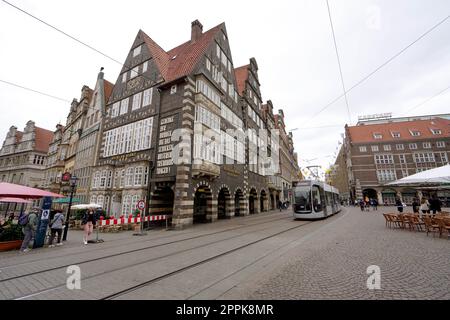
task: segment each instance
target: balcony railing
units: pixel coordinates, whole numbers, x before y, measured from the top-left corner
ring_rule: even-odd
[[[200,163],[194,163],[192,166],[192,175],[195,176],[199,176],[218,177],[220,174],[220,166],[210,162],[203,160],[199,160],[202,162]],[[200,162],[197,159],[196,162]]]

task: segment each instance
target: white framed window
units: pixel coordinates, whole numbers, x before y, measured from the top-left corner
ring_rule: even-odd
[[[120,109],[120,101],[119,101],[115,103],[114,103],[112,107],[111,108],[111,117],[117,117],[119,115]]]
[[[146,72],[148,69],[148,61],[146,61],[143,63],[142,72],[142,73]]]
[[[377,170],[377,176],[378,180],[383,182],[396,180],[396,173],[394,169],[381,169]]]
[[[126,72],[122,74],[122,83],[126,82],[127,80],[127,72]]]
[[[435,135],[441,135],[442,133],[443,132],[439,129],[431,129],[432,134]]]
[[[393,155],[387,154],[378,154],[374,156],[375,163],[378,164],[394,164],[394,160]]]
[[[131,200],[131,196],[129,195],[127,195],[123,197],[122,204],[122,214],[125,215],[129,215],[131,212],[131,204],[130,206]]]
[[[122,169],[120,172],[120,182],[119,187],[122,188],[124,187],[125,183],[125,169]]]
[[[133,214],[137,208],[138,196],[139,195],[133,195],[131,199],[131,212],[132,210],[131,214]]]
[[[137,47],[133,50],[133,57],[134,57],[138,56],[141,52],[141,49],[142,45],[141,45]]]
[[[395,138],[400,138],[401,136],[400,132],[391,132],[392,137]]]
[[[136,167],[135,169],[134,186],[141,186],[142,184],[143,167],[139,166],[141,167]]]
[[[404,145],[402,144],[396,144],[396,149],[399,150],[404,150]]]
[[[132,107],[132,111],[139,109],[141,106],[141,104],[142,92],[138,92],[140,93],[136,93],[133,97]]]
[[[125,187],[129,187],[133,186],[134,174],[134,168],[130,167],[128,169],[127,167],[126,174],[125,179],[126,179],[125,183]]]
[[[429,142],[423,142],[423,148],[426,149],[430,149],[431,147],[431,143]]]
[[[175,94],[177,91],[177,85],[172,85],[170,90],[170,94]]]
[[[128,112],[128,100],[130,99],[126,98],[121,101],[120,110],[120,115],[122,115]]]
[[[436,147],[439,148],[445,148],[445,142],[443,141],[437,141],[436,143]]]
[[[414,130],[410,130],[410,134],[413,136],[420,136],[420,134],[421,136],[420,131]]]
[[[209,84],[202,80],[197,80],[196,85],[196,92],[201,92],[215,104],[219,107],[220,107],[220,97],[216,90],[212,88]]]
[[[143,101],[142,106],[144,107],[150,105],[152,102],[152,98],[153,88],[149,88],[149,89],[144,90],[143,95]]]
[[[375,139],[382,139],[382,134],[380,133],[373,133],[374,140]]]
[[[211,62],[207,57],[206,59],[206,67],[208,71],[211,71]]]
[[[417,144],[415,143],[410,143],[409,145],[409,149],[414,150],[418,149],[417,148]]]
[[[216,43],[216,54],[217,58],[219,58],[220,60],[221,56],[221,49],[219,45],[219,44]]]
[[[139,66],[137,66],[133,68],[130,72],[130,79],[132,79],[138,76],[139,74]]]
[[[379,151],[379,149],[377,145],[373,145],[372,147],[371,145],[371,149],[374,153],[375,152]]]
[[[428,163],[435,162],[435,158],[433,153],[414,153],[413,157],[415,163]]]
[[[399,161],[401,164],[405,164],[407,163],[406,160],[406,155],[404,154],[400,154],[399,157]]]
[[[391,145],[384,145],[383,147],[384,151],[391,151]]]
[[[105,188],[106,186],[107,175],[107,171],[105,170],[103,170],[101,174],[100,181],[100,188]]]
[[[359,149],[360,152],[367,152],[367,147],[365,146],[360,146]]]

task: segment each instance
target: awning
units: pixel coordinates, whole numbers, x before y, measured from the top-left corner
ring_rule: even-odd
[[[18,203],[29,204],[33,202],[31,201],[19,198],[3,197],[4,198],[0,198],[0,203]]]
[[[10,183],[2,182],[0,184],[0,197],[9,197],[25,199],[39,199],[44,197],[63,198],[66,196],[50,192],[35,188]]]
[[[102,208],[103,207],[97,204],[92,203],[90,204],[82,204],[71,206],[71,209],[81,209],[96,208],[94,209],[98,208]]]
[[[411,186],[416,185],[420,186],[443,185],[450,185],[450,165],[446,165],[440,167],[420,172],[403,178],[387,184],[387,185],[404,186]]]
[[[57,199],[54,201],[53,202],[53,203],[62,204],[69,204],[70,202],[70,198],[68,197],[64,197],[66,198],[61,198]],[[77,203],[81,202],[81,200],[77,198],[72,198],[72,203]]]

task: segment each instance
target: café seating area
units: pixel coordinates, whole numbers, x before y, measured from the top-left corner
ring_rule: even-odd
[[[413,232],[426,232],[427,237],[431,233],[434,237],[438,235],[441,238],[446,236],[450,240],[450,212],[443,211],[435,214],[425,213],[427,214],[407,213],[384,213],[383,215],[385,219],[386,227],[394,229],[406,230]]]

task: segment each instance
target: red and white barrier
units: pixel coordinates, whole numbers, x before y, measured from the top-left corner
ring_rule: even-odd
[[[126,218],[122,218],[106,219],[101,219],[97,221],[99,225],[99,226],[118,225],[126,224],[139,223],[141,222],[141,217],[130,217]],[[157,221],[166,220],[168,216],[164,215],[154,215],[152,216],[148,216],[144,217],[144,222],[151,221]]]

